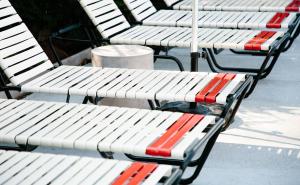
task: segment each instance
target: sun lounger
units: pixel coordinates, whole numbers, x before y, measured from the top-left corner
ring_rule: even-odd
[[[205,105],[220,105],[222,109],[221,115],[225,117],[230,109],[237,110],[240,103],[247,92],[252,80],[249,76],[241,74],[224,73],[220,74],[214,73],[210,73],[163,71],[124,69],[97,68],[89,67],[63,66],[55,67],[50,61],[31,33],[10,5],[0,10],[0,14],[5,16],[0,22],[0,26],[2,30],[0,33],[0,65],[3,72],[0,79],[1,85],[0,90],[5,92],[11,99],[10,90],[16,90],[26,92],[33,92],[63,94],[67,96],[67,103],[71,95],[79,95],[87,97],[96,97],[96,99],[104,97],[140,99],[163,101],[161,100],[175,101],[196,102]],[[5,79],[12,83],[6,86]]]
[[[278,31],[245,30],[229,29],[215,29],[203,28],[199,30],[199,48],[203,48],[206,53],[205,57],[209,63],[210,67],[214,72],[227,71],[236,71],[254,74],[257,80],[265,77],[270,73],[280,54],[284,49],[289,39],[289,33]],[[159,47],[164,47],[168,49],[175,47],[191,47],[191,42],[192,32],[191,28],[175,27],[144,26],[144,25],[131,26],[122,14],[113,0],[79,0],[80,3],[105,41],[109,41],[112,44],[135,44]],[[223,49],[244,50],[248,54],[263,56],[265,56],[265,60],[261,64],[260,68],[239,67],[241,68],[231,67],[225,67],[220,65],[215,59],[213,49]]]
[[[239,12],[217,11],[199,11],[199,27],[218,28],[225,28],[248,29],[255,29],[278,28],[282,28],[287,29],[291,27],[299,21],[297,13],[289,13],[267,12]],[[170,10],[158,10],[155,8],[150,0],[123,0],[126,5],[131,12],[137,22],[141,22],[143,25],[179,27],[192,27],[192,11]]]
[[[0,99],[0,143],[3,149],[16,149],[11,147],[15,144],[20,146],[24,149],[34,148],[36,146],[56,147],[61,148],[86,150],[104,152],[112,152],[125,154],[130,158],[136,160],[178,165],[184,171],[187,166],[198,168],[190,179],[195,179],[199,173],[224,124],[224,120],[214,116],[206,116],[195,114],[178,113],[127,108],[122,108],[79,104],[75,104],[44,102],[20,100],[6,100]],[[11,145],[4,148],[5,144]]]
[[[171,166],[152,163],[133,162],[112,160],[73,156],[48,154],[10,151],[0,150],[0,184],[11,185],[35,184],[44,185],[51,184],[55,185],[70,184],[74,185],[79,184],[92,185],[96,184],[103,185],[120,185],[129,184],[136,185],[140,184],[147,185],[163,184],[168,185],[178,184],[181,174],[180,170]]]
[[[201,10],[234,11],[253,11],[257,12],[261,11],[263,12],[267,11],[276,12],[300,12],[300,1],[298,0],[243,0],[199,0],[199,9]],[[179,9],[190,10],[192,9],[192,0],[163,0],[166,4],[167,6],[171,6],[175,9]]]
[[[222,28],[245,29],[279,29],[284,30],[291,34],[290,38],[289,43],[283,51],[287,51],[290,47],[299,34],[300,30],[299,26],[300,22],[300,14],[294,13],[270,12],[241,12],[219,11],[200,11],[198,23],[199,27],[206,28]],[[154,26],[182,27],[192,27],[192,12],[187,10],[175,10],[165,9],[158,10],[155,8],[150,0],[123,0],[126,5],[135,19],[137,23],[142,23],[143,25]]]

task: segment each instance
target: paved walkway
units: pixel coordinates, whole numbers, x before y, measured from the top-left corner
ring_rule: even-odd
[[[234,122],[227,131],[220,136],[201,174],[193,184],[198,185],[300,185],[300,180],[299,176],[300,172],[300,48],[300,39],[298,39],[293,46],[287,53],[282,55],[270,76],[266,79],[260,82],[252,96],[243,102]],[[260,62],[253,57],[237,56],[227,52],[221,55],[224,64],[233,64],[237,66],[243,63],[247,63],[254,66]],[[90,152],[43,148],[40,148],[36,151],[95,156],[99,154]],[[184,62],[187,70],[189,66],[189,51],[185,49],[173,49],[172,54],[180,57]],[[177,70],[176,66],[169,62],[165,61],[159,61],[156,65],[156,69],[170,69]],[[66,97],[60,96],[47,95],[49,100],[58,101],[64,101]],[[209,71],[207,64],[202,61],[200,65],[200,71]],[[34,94],[29,99],[44,99],[45,95]],[[80,102],[81,98],[76,97],[71,100],[75,102]]]

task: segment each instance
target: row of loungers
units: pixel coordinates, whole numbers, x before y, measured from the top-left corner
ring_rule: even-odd
[[[201,10],[205,10],[228,11],[241,11],[268,12],[266,11],[275,12],[300,12],[300,1],[298,0],[208,0],[210,1],[204,0],[199,0],[199,9]],[[163,1],[166,5],[175,9],[180,9],[191,10],[192,8],[192,0],[160,0],[158,1]]]
[[[3,59],[0,64],[5,76],[13,85],[0,87],[10,98],[10,90],[18,90],[26,92],[40,92],[64,94],[68,96],[76,94],[86,96],[144,99],[155,100],[177,100],[204,104],[204,106],[215,105],[223,106],[223,112],[218,117],[214,116],[186,113],[176,113],[153,110],[144,110],[99,106],[17,100],[0,100],[0,142],[3,149],[32,150],[39,146],[45,146],[96,151],[107,157],[107,152],[122,153],[134,160],[174,165],[178,167],[162,167],[167,169],[168,173],[162,173],[166,184],[191,183],[199,174],[220,132],[230,121],[224,119],[232,108],[234,113],[230,115],[232,119],[240,103],[247,92],[252,81],[251,76],[230,73],[226,74],[186,72],[155,71],[65,66],[55,67],[50,61],[21,19],[10,5],[8,1],[2,0],[0,13],[3,17],[0,22],[1,28],[1,47],[0,54]],[[50,171],[46,173],[30,167],[38,165],[35,162],[30,165],[26,165],[25,171],[16,170],[8,170],[2,173],[4,182],[10,183],[9,179],[15,179],[25,178],[24,182],[38,180],[44,183],[55,182],[64,175],[47,164],[42,166]],[[26,160],[36,156],[39,154],[17,153],[11,154],[1,164],[5,170],[13,163],[18,167],[32,162]],[[145,180],[145,184],[155,184],[162,178],[148,173]],[[189,177],[182,179],[180,171],[184,172],[187,167],[195,167],[195,172]],[[43,177],[23,175],[27,170],[36,170],[36,173],[44,173]],[[136,183],[135,176],[126,176]],[[71,172],[82,169],[70,167]],[[151,165],[147,169],[152,168],[152,173],[157,174]],[[126,174],[122,171],[115,176]],[[91,173],[89,178],[96,178]],[[21,160],[23,156],[27,156],[25,160]],[[3,151],[4,156],[9,154]],[[66,157],[67,162],[71,159]],[[141,166],[145,164],[134,164]],[[157,169],[162,168],[156,165]],[[100,165],[98,170],[102,170]],[[44,160],[43,156],[39,157]]]
[[[2,59],[0,65],[2,70],[1,89],[11,99],[10,90],[65,94],[68,102],[71,95],[81,95],[85,97],[84,104],[90,96],[98,99],[104,97],[139,99],[162,101],[182,101],[207,107],[216,106],[221,107],[221,112],[208,115],[151,110],[145,110],[91,105],[17,100],[0,100],[0,142],[3,149],[32,150],[39,146],[43,146],[94,151],[99,152],[103,157],[108,157],[115,153],[125,154],[129,158],[136,161],[150,162],[152,163],[132,162],[62,156],[0,150],[0,184],[18,184],[23,183],[50,184],[96,184],[153,184],[162,183],[167,184],[192,183],[200,172],[220,132],[230,124],[243,98],[251,93],[259,78],[267,75],[266,61],[259,71],[248,71],[256,74],[254,84],[251,75],[224,73],[177,72],[63,66],[55,67],[44,52],[14,9],[7,0],[0,0],[0,55]],[[190,47],[190,28],[172,28],[152,26],[139,26],[131,27],[112,0],[80,0],[81,4],[103,37],[113,43],[137,44],[172,47]],[[271,52],[267,58],[273,56],[276,61],[289,39],[289,34],[281,31],[248,31],[225,29],[202,29],[198,34],[209,33],[199,42],[200,47],[213,49],[224,48],[257,51]],[[181,178],[187,167],[195,167],[194,173],[186,178]],[[220,43],[214,39],[209,39],[210,34],[222,35],[225,39]],[[5,79],[9,80],[12,85],[5,85]],[[173,39],[182,35],[181,41]],[[277,55],[273,52],[281,51]]]
[[[248,12],[216,11],[200,11],[198,17],[198,26],[204,28],[221,28],[244,29],[281,29],[286,31],[291,34],[289,44],[290,45],[286,47],[285,51],[290,47],[295,39],[299,34],[300,30],[299,26],[300,18],[300,14],[295,12]],[[135,19],[137,23],[141,23],[144,25],[158,26],[185,27],[191,27],[192,25],[191,21],[192,19],[192,12],[188,10],[175,10],[165,9],[157,10],[154,6],[150,0],[123,0],[126,5]]]
[[[264,78],[269,75],[280,55],[283,52],[287,49],[290,38],[290,33],[285,31],[274,31],[225,29],[200,28],[199,31],[198,46],[204,50],[206,58],[213,72],[226,72],[231,71],[242,72],[254,75],[255,79],[250,92],[252,92],[258,81],[260,79]],[[102,37],[101,40],[112,44],[133,44],[146,45],[152,47],[161,47],[167,50],[176,47],[183,47],[188,48],[191,44],[191,29],[187,27],[145,26],[147,25],[141,25],[131,26],[113,0],[79,0],[81,5]],[[264,56],[263,60],[257,68],[252,68],[243,64],[243,67],[229,66],[223,66],[216,60],[214,51],[219,49],[242,50],[244,55],[245,54]]]

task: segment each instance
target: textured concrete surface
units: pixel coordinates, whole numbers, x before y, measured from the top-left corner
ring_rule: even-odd
[[[258,185],[300,185],[300,180],[299,176],[300,172],[300,92],[300,39],[298,39],[290,50],[281,56],[272,73],[268,78],[260,82],[252,96],[244,101],[233,123],[226,132],[222,133],[217,142],[201,174],[194,183],[196,185]],[[260,63],[258,58],[232,55],[230,52],[224,52],[221,56],[224,65],[249,65],[254,66]],[[36,151],[42,152],[46,152],[93,156],[98,157],[97,153],[91,152],[66,150],[46,148],[40,148]],[[187,49],[175,49],[170,52],[182,59],[187,70],[189,69],[189,54]],[[61,96],[34,94],[29,99],[46,99],[54,101],[64,101],[65,97]],[[158,69],[164,69],[177,70],[176,66],[172,62],[166,61],[159,61],[154,65]],[[207,65],[203,60],[200,64],[200,71],[210,71]],[[72,102],[81,102],[81,97],[73,97]]]

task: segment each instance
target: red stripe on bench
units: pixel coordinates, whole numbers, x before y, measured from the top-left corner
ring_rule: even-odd
[[[134,185],[140,184],[146,177],[156,169],[158,165],[149,163],[146,163],[134,162],[131,166],[124,171],[112,184],[113,185],[123,185],[127,184]]]
[[[252,39],[245,44],[244,49],[247,50],[253,50],[257,51],[261,50],[261,45],[264,43],[273,36],[276,32],[272,31],[262,31]]]
[[[143,168],[138,172],[128,184],[129,185],[138,185],[142,183],[158,166],[159,165],[153,164],[144,164]]]
[[[207,95],[205,99],[206,101],[206,103],[214,103],[216,102],[216,98],[220,93],[221,90],[225,87],[226,87],[227,84],[235,78],[236,74],[226,74],[226,75],[218,85]]]
[[[171,156],[172,148],[174,148],[177,143],[182,139],[184,135],[188,132],[204,118],[204,116],[202,115],[185,114],[179,118],[161,137],[149,146],[147,147],[146,154],[156,156],[170,157]]]
[[[281,28],[281,24],[285,18],[289,16],[289,13],[276,13],[272,19],[267,23],[267,28]]]
[[[300,0],[295,0],[291,2],[285,9],[285,11],[290,12],[299,12],[300,2]]]
[[[206,96],[211,90],[213,88],[227,75],[224,73],[220,73],[216,75],[205,88],[198,93],[195,98],[195,102],[205,102],[206,98]]]
[[[174,148],[177,143],[182,139],[184,135],[197,125],[204,117],[203,115],[195,115],[176,133],[162,146],[161,146],[160,150],[159,155],[166,157],[167,157],[171,156],[172,148]]]
[[[168,129],[166,133],[153,143],[149,146],[148,146],[146,150],[146,154],[151,155],[158,155],[158,151],[159,147],[165,143],[173,134],[175,132],[181,128],[188,120],[192,118],[193,114],[183,114],[183,116],[182,116]]]

